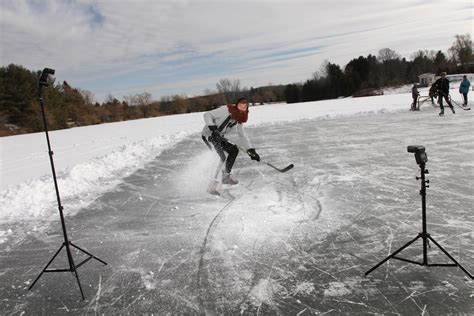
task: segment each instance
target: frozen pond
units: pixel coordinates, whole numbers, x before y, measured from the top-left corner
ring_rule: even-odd
[[[223,199],[199,193],[204,189],[200,175],[190,170],[205,158],[204,145],[198,135],[185,139],[127,178],[112,191],[101,196],[90,206],[67,220],[69,239],[109,263],[106,267],[93,260],[80,267],[79,274],[87,300],[82,301],[75,279],[68,273],[44,274],[31,292],[26,289],[63,242],[59,222],[33,232],[21,239],[0,244],[0,314],[7,314],[90,314],[198,314],[341,314],[465,314],[474,311],[474,282],[460,269],[453,267],[423,267],[396,260],[390,260],[366,277],[366,271],[421,232],[421,202],[418,166],[413,155],[406,150],[408,145],[424,145],[427,151],[430,186],[427,192],[428,233],[470,272],[474,274],[474,198],[473,194],[474,160],[473,113],[459,110],[457,114],[438,118],[436,110],[428,109],[417,113],[406,112],[327,120],[311,120],[288,124],[275,124],[246,130],[262,158],[280,167],[294,162],[295,168],[283,175],[240,154],[236,164],[241,184],[228,190]],[[418,241],[399,255],[414,260],[422,260],[422,244]],[[431,263],[449,263],[449,259],[433,245],[428,251]],[[64,252],[53,266],[64,267]],[[81,255],[74,254],[77,263]]]

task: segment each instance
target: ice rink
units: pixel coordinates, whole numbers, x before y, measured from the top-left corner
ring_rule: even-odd
[[[205,195],[207,154],[199,134],[194,134],[165,150],[143,168],[126,177],[120,184],[66,221],[70,240],[107,262],[107,267],[92,259],[78,269],[86,300],[82,300],[75,278],[69,273],[50,273],[42,276],[31,292],[29,286],[63,242],[59,218],[44,229],[33,230],[24,238],[0,243],[0,314],[26,315],[77,314],[265,314],[269,315],[358,314],[401,314],[405,315],[468,314],[474,310],[474,281],[457,267],[424,267],[396,260],[388,261],[366,277],[366,271],[421,232],[421,206],[419,170],[413,154],[407,152],[407,145],[424,145],[427,153],[430,187],[427,191],[427,212],[428,232],[467,270],[474,274],[474,197],[473,190],[474,170],[473,111],[461,111],[438,118],[435,108],[418,112],[379,113],[367,116],[271,124],[246,129],[262,158],[280,167],[294,162],[296,168],[281,174],[240,154],[234,166],[240,182],[238,186],[224,188],[224,197]],[[412,260],[422,260],[422,243],[418,241],[399,255]],[[450,263],[449,259],[431,243],[428,253],[430,263]],[[67,267],[64,251],[53,266]],[[80,263],[82,256],[73,251],[74,259]]]

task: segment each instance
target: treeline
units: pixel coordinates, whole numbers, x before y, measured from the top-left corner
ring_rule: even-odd
[[[221,79],[216,85],[217,91],[206,90],[205,95],[196,97],[189,97],[177,95],[162,97],[159,103],[161,112],[165,114],[177,114],[204,111],[210,110],[222,105],[235,102],[241,96],[246,97],[254,104],[261,104],[284,101],[284,85],[276,85],[254,88],[252,87],[249,89],[245,87],[242,88],[238,79]]]
[[[351,96],[364,96],[380,94],[379,89],[386,87],[397,86],[405,84],[418,82],[418,76],[423,73],[431,73],[438,74],[443,71],[450,73],[474,72],[474,61],[472,49],[472,41],[469,34],[465,35],[456,35],[456,40],[448,51],[448,56],[441,51],[433,51],[421,50],[414,53],[411,60],[407,60],[394,51],[388,48],[381,49],[376,57],[370,54],[366,57],[361,56],[353,59],[343,68],[336,64],[325,62],[320,71],[315,73],[312,78],[303,83],[289,84],[285,87],[284,98],[289,103],[311,101]]]
[[[255,88],[242,87],[239,79],[221,79],[216,85],[216,91],[206,90],[203,96],[189,97],[183,95],[165,96],[159,101],[153,101],[151,94],[146,92],[125,96],[120,100],[109,94],[103,103],[95,102],[91,92],[72,87],[66,82],[44,88],[48,126],[51,130],[80,126],[176,114],[210,110],[224,104],[234,102],[239,96],[245,96],[254,104],[260,104],[285,101],[291,103],[351,96],[358,96],[376,94],[379,88],[417,82],[419,75],[426,72],[437,73],[445,70],[449,73],[474,72],[474,62],[470,35],[456,35],[456,39],[447,55],[441,51],[419,51],[413,54],[410,61],[400,57],[395,51],[387,48],[380,50],[378,56],[370,55],[353,59],[343,68],[328,61],[324,63],[320,70],[304,83],[295,83],[286,85],[271,85]],[[43,126],[40,106],[37,94],[37,87],[40,71],[31,71],[19,65],[13,64],[0,68],[0,136],[43,131]]]
[[[43,95],[46,105],[46,115],[49,129],[54,130],[68,128],[74,126],[82,126],[115,121],[119,121],[144,117],[142,106],[131,106],[125,101],[121,102],[115,99],[106,101],[102,104],[93,103],[92,93],[84,90],[72,88],[67,82],[43,88]],[[40,71],[34,72],[17,65],[12,64],[8,66],[0,68],[0,136],[43,131],[43,125],[40,104],[38,98],[38,82]],[[154,109],[153,102],[149,102],[146,109],[151,113]],[[147,100],[146,96],[138,101]]]
[[[241,88],[239,80],[221,79],[216,85],[217,91],[206,91],[206,95],[202,96],[189,98],[181,95],[167,96],[158,101],[153,101],[150,93],[145,92],[132,95],[124,96],[122,102],[110,94],[103,103],[94,102],[92,92],[71,87],[66,81],[43,89],[43,95],[46,105],[46,113],[49,129],[53,130],[111,122],[118,122],[128,120],[202,111],[206,111],[236,100],[237,96],[245,96],[252,100],[261,104],[271,102],[283,101],[284,86],[274,86],[254,88]],[[28,70],[21,66],[12,64],[0,69],[0,136],[43,131],[42,115],[38,95],[38,80],[41,72]]]

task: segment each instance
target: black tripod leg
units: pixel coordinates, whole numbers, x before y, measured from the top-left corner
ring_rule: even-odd
[[[74,265],[73,270],[73,271],[77,280],[77,281],[81,294],[83,300],[85,299],[81,284],[79,278],[76,267]]]
[[[421,237],[421,234],[420,234],[412,240],[410,241],[390,255],[369,270],[365,273],[366,276],[381,265],[393,257],[411,244]]]
[[[66,244],[66,247],[69,264],[69,271],[74,273],[75,276],[81,293],[81,296],[83,300],[85,299],[82,288],[79,278],[76,265],[75,265],[70,248],[71,242],[68,242],[68,244]]]
[[[104,261],[93,255],[87,251],[75,245],[71,242],[69,244],[80,251],[84,253],[97,260],[105,265],[107,265],[107,262]]]
[[[54,260],[59,253],[65,245],[64,246],[64,242],[55,254],[42,271],[34,281],[29,288],[29,290],[31,290],[35,284],[39,279],[45,271]]]
[[[455,260],[444,248],[440,245],[430,236],[427,237],[438,247],[438,248],[444,252],[444,254],[448,256],[459,268],[463,271],[472,279],[474,279],[473,275],[469,273],[466,269]]]

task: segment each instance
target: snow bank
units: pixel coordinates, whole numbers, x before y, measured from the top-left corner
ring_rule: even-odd
[[[175,135],[167,135],[134,142],[120,147],[107,154],[76,165],[58,173],[57,178],[62,203],[65,207],[65,213],[71,215],[81,208],[85,207],[95,199],[118,183],[120,179],[130,174],[158,155],[164,149],[185,137],[187,133],[182,132]],[[10,220],[39,217],[48,218],[57,214],[57,202],[52,175],[46,175],[36,179],[32,179],[15,186],[10,186],[0,193],[0,218],[4,220]]]

